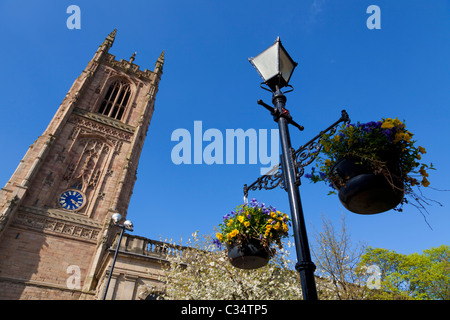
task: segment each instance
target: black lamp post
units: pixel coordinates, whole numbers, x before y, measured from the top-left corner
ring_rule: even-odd
[[[116,247],[114,256],[107,282],[103,297],[102,299],[105,300],[106,298],[112,275],[114,269],[118,254],[120,246],[124,231],[126,230],[131,231],[133,231],[133,224],[130,220],[126,220],[123,224],[118,223],[122,220],[122,216],[118,213],[114,213],[111,218],[114,224],[114,226],[121,228],[121,230],[118,242]]]
[[[282,169],[273,175],[265,175],[249,186],[244,185],[244,197],[248,198],[248,190],[267,189],[272,189],[279,185],[283,187],[288,193],[296,248],[297,260],[296,269],[299,273],[302,285],[303,299],[308,300],[318,300],[317,294],[314,273],[316,267],[312,261],[307,236],[299,190],[300,178],[304,172],[304,167],[313,161],[321,147],[320,143],[316,141],[327,131],[336,130],[338,123],[349,121],[347,113],[343,111],[340,119],[297,151],[292,148],[290,138],[288,124],[292,124],[302,131],[303,127],[295,122],[285,108],[286,98],[280,89],[284,87],[290,87],[289,93],[293,89],[289,82],[291,76],[297,65],[282,46],[279,36],[274,44],[254,58],[249,59],[260,75],[270,90],[262,86],[261,87],[273,93],[273,108],[259,99],[258,103],[270,111],[279,128],[282,152],[280,165],[276,169]],[[300,160],[308,160],[303,164]]]

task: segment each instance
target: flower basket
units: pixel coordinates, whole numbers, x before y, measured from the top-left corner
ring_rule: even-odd
[[[411,195],[414,200],[420,202],[421,197],[414,192],[413,187],[428,187],[429,183],[427,169],[434,169],[432,164],[428,165],[420,162],[422,155],[426,153],[424,148],[416,145],[416,141],[412,140],[413,134],[407,130],[405,124],[396,118],[394,119],[388,118],[376,122],[349,124],[344,125],[335,133],[322,135],[321,143],[322,147],[317,156],[317,166],[312,168],[311,172],[304,176],[314,182],[324,181],[333,189],[339,192],[339,199],[346,208],[353,212],[363,214],[372,214],[384,212],[393,209],[401,211],[400,206],[407,202],[406,196]],[[337,193],[333,191],[329,193]]]
[[[339,191],[338,195],[341,202],[349,211],[360,214],[375,214],[387,211],[395,208],[400,204],[404,196],[404,184],[401,178],[392,165],[390,169],[390,177],[389,181],[383,174],[376,174],[371,170],[361,165],[350,159],[342,159],[333,166],[330,171],[330,178],[335,188]]]
[[[271,206],[266,207],[264,203],[258,203],[256,199],[252,199],[251,203],[238,206],[235,210],[223,217],[223,223],[219,224],[219,230],[214,241],[218,247],[226,246],[230,263],[234,266],[241,269],[256,269],[267,265],[271,256],[276,253],[275,245],[282,249],[281,239],[288,237],[290,221],[288,216]]]
[[[228,252],[228,258],[231,264],[235,267],[241,269],[257,269],[263,267],[268,264],[270,258],[270,254],[267,249],[259,239],[251,239],[247,240],[238,242],[236,241],[226,244]]]

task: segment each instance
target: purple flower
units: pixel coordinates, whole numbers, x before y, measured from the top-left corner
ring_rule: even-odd
[[[213,244],[215,244],[217,248],[221,249],[222,247],[222,245],[218,239],[214,239],[213,242]]]
[[[313,177],[312,174],[307,173],[306,175],[305,173],[305,177],[311,179]]]
[[[387,139],[391,141],[393,140],[395,135],[393,131],[394,130],[388,129],[384,129],[383,131],[382,129],[382,133],[386,136]]]

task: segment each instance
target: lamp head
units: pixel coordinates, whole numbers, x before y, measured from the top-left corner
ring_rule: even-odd
[[[133,231],[133,227],[134,227],[132,222],[130,220],[126,220],[124,223],[124,226],[127,230],[132,231]]]
[[[117,213],[113,214],[111,218],[114,223],[117,224],[122,218],[121,214]]]
[[[254,66],[264,81],[265,84],[274,92],[283,87],[287,86],[294,70],[299,63],[294,62],[282,45],[279,36],[274,44],[265,50],[257,56],[253,58],[249,58],[250,63]]]

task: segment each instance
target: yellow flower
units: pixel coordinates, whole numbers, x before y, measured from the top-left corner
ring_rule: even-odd
[[[401,132],[398,132],[395,136],[394,141],[392,142],[396,143],[403,139],[404,139],[405,134]]]
[[[228,223],[227,222],[227,226],[231,226],[232,222],[233,224],[233,219],[230,219]]]
[[[424,187],[428,187],[430,184],[430,182],[425,178],[427,177],[424,177],[421,183]]]
[[[420,153],[425,154],[426,152],[425,148],[424,148],[420,146],[418,148]]]
[[[223,239],[223,235],[221,233],[217,233],[216,236],[219,241],[222,241]]]
[[[283,223],[282,226],[282,228],[284,232],[288,232],[289,229],[287,224]]]
[[[272,218],[276,218],[277,214],[275,212],[271,212],[271,216]]]
[[[280,228],[280,224],[278,221],[273,227],[274,230],[278,231]]]
[[[394,125],[397,126],[402,126],[403,124],[399,119],[398,121],[397,116],[393,121]]]
[[[271,226],[270,224],[265,227],[266,228],[266,232],[271,230],[272,226],[272,224]]]
[[[419,171],[422,176],[424,177],[428,177],[429,175],[423,167],[419,170]]]
[[[271,223],[275,220],[271,219],[269,219],[267,222],[270,224]]]
[[[244,226],[247,227],[251,226],[250,225],[250,223],[251,222],[248,221],[244,222]]]
[[[412,136],[412,134],[407,131],[404,135],[404,140],[408,142],[411,140]]]
[[[230,240],[237,236],[239,233],[240,232],[236,229],[233,230],[229,233],[227,235],[227,239]]]
[[[381,126],[382,129],[392,129],[394,126],[394,122],[393,124],[392,119],[386,119]],[[388,121],[389,120],[391,121]]]
[[[242,215],[238,217],[239,222],[242,223],[243,223],[244,219],[244,218]]]

